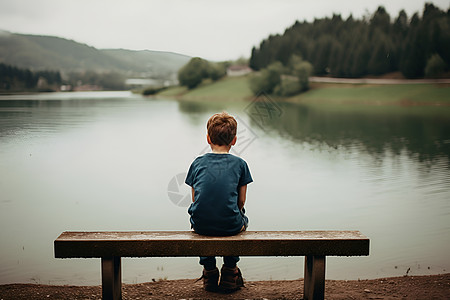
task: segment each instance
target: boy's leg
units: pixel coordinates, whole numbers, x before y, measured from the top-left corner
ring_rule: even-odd
[[[204,266],[205,270],[212,270],[216,268],[216,259],[214,256],[211,256],[207,257],[200,257],[200,259],[199,263]]]
[[[243,286],[244,286],[242,275],[240,270],[237,266],[237,262],[240,260],[239,256],[223,256],[224,264],[221,270],[221,276],[219,286],[222,290],[227,291],[231,291],[236,290]],[[248,219],[245,215],[245,210],[244,208],[240,211],[244,223],[242,229],[241,227],[241,232],[246,230],[248,226]]]
[[[240,259],[239,256],[225,256],[223,257],[224,263],[224,265],[229,268],[235,268]]]

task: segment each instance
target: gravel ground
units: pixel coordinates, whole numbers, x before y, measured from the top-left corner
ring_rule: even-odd
[[[303,280],[279,281],[262,281],[246,282],[244,288],[231,294],[223,294],[207,292],[203,290],[201,281],[190,280],[172,280],[135,284],[123,284],[123,299],[261,299],[302,299],[303,287]],[[378,279],[372,280],[356,280],[352,281],[326,280],[326,299],[450,299],[450,272],[449,274],[428,276],[410,276]],[[0,300],[17,299],[101,299],[101,286],[58,286],[27,284],[8,284],[0,286]]]

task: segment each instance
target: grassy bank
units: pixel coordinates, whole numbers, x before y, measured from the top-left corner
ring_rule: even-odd
[[[272,97],[274,100],[294,102],[309,104],[348,104],[355,105],[359,104],[377,106],[390,106],[394,105],[403,106],[450,106],[450,85],[446,84],[409,84],[387,85],[349,84],[317,83],[313,83],[310,90],[306,92],[296,96],[288,98]],[[216,82],[206,82],[195,89],[189,90],[183,87],[176,87],[168,89],[158,94],[163,97],[177,98],[182,100],[199,101],[248,101],[254,98],[248,86],[248,77],[228,77]]]
[[[450,116],[450,86],[446,85],[424,84],[373,85],[345,84],[313,84],[311,90],[305,93],[285,100],[291,102],[303,104],[323,112],[336,113],[343,113],[379,115],[405,115],[427,117],[443,117],[445,118]]]
[[[244,101],[253,99],[252,93],[248,86],[248,79],[245,77],[227,77],[215,82],[207,81],[203,83],[198,87],[192,90],[189,90],[184,87],[172,87],[158,94],[159,96],[164,97],[175,98],[183,100],[196,101]]]
[[[409,84],[387,85],[348,84],[333,84],[317,83],[312,85],[312,88],[307,92],[291,98],[288,100],[299,102],[309,103],[318,102],[322,102],[342,104],[359,104],[382,105],[400,105],[404,106],[413,105],[425,105],[429,106],[450,105],[450,86],[442,84]]]

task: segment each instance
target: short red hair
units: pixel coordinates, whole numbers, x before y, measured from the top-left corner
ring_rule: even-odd
[[[217,113],[210,117],[207,123],[207,131],[212,144],[221,146],[224,145],[229,146],[233,140],[236,135],[237,127],[237,122],[234,117],[225,112]]]

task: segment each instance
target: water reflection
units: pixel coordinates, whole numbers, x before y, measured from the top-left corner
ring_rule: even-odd
[[[7,96],[0,97],[0,138],[18,136],[26,132],[35,133],[41,135],[59,130],[65,130],[79,126],[88,126],[94,116],[102,114],[108,108],[112,106],[117,107],[129,107],[134,97],[125,97],[122,93],[120,97],[104,98],[107,94],[100,93],[101,97],[90,96],[88,97],[84,94],[77,94],[72,96],[72,98],[62,99],[66,95],[62,93],[50,94],[50,95],[57,98],[51,100],[47,99],[35,99],[42,95],[27,95],[9,96],[13,99],[3,99]]]
[[[404,149],[412,157],[422,162],[426,161],[430,162],[442,157],[450,158],[450,118],[442,116],[438,117],[430,114],[416,115],[409,114],[407,109],[402,113],[386,114],[366,112],[355,113],[343,111],[329,111],[301,104],[279,103],[283,113],[280,118],[267,118],[265,126],[275,130],[281,135],[295,141],[316,144],[323,144],[333,148],[343,147],[349,149],[355,145],[361,145],[363,149],[376,158],[382,158],[387,151],[399,155]],[[257,109],[254,105],[253,109]]]
[[[178,104],[179,111],[185,113],[189,114],[204,113],[212,110],[213,106],[212,105],[208,106],[203,103],[199,102],[179,101]]]

